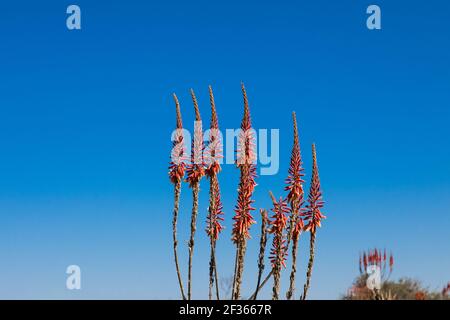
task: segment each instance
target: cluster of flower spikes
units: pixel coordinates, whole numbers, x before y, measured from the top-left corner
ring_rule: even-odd
[[[371,265],[375,265],[379,267],[385,274],[387,267],[389,267],[389,272],[391,273],[393,269],[394,262],[394,258],[392,253],[390,253],[388,258],[388,256],[385,248],[382,252],[382,250],[374,248],[376,249],[369,250],[360,255],[359,260],[359,267],[360,273],[366,273],[367,267]]]

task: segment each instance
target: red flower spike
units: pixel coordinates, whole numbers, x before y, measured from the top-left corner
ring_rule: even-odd
[[[171,160],[169,167],[169,176],[171,183],[175,184],[182,180],[184,176],[185,172],[185,148],[182,131],[183,128],[182,123],[182,118],[181,116],[180,105],[177,97],[174,93],[173,96],[176,108],[176,129],[175,138],[173,142],[173,152],[172,157],[178,157],[177,161]]]
[[[394,263],[394,258],[391,252],[389,260],[389,264],[390,272],[392,272]]]
[[[295,111],[292,113],[294,133],[294,141],[291,154],[290,165],[288,172],[288,176],[285,181],[286,185],[284,191],[288,191],[287,200],[291,208],[291,219],[289,227],[292,227],[292,231],[289,231],[288,240],[290,235],[296,246],[296,244],[300,235],[304,228],[304,222],[300,216],[303,211],[304,200],[303,179],[304,175],[303,171],[299,140],[297,124]],[[293,281],[294,277],[290,279]]]
[[[450,282],[443,288],[442,293],[442,294],[444,297],[448,297],[447,296],[450,291]]]
[[[360,253],[361,262],[360,262],[360,270],[362,270],[362,273],[366,273],[369,266],[374,265],[379,267],[381,274],[381,278],[385,280],[389,277],[392,272],[394,262],[392,253],[388,259],[385,248],[383,252],[383,250],[376,248],[363,252],[362,257]],[[387,272],[387,266],[389,262],[389,272]],[[361,268],[361,263],[362,263],[363,268]]]
[[[362,257],[360,252],[359,257],[359,270],[360,274],[362,274],[363,266]]]
[[[364,251],[363,258],[364,270],[366,270],[368,265],[368,259],[366,254]]]
[[[281,198],[279,201],[276,200],[272,193],[270,193],[273,203],[273,207],[272,211],[274,213],[270,222],[271,227],[269,231],[270,233],[274,234],[271,252],[270,260],[272,264],[272,267],[277,266],[281,266],[285,267],[287,252],[286,241],[284,232],[286,228],[288,217],[287,219],[287,215],[290,211],[286,201]]]
[[[193,90],[191,88],[191,94],[194,106],[195,114],[195,119],[194,138],[192,139],[191,158],[191,163],[187,167],[187,177],[186,182],[188,182],[190,187],[192,187],[199,182],[205,173],[204,171],[203,154],[203,135],[202,130],[201,119],[197,101]]]
[[[220,163],[217,160],[223,157],[222,152],[222,142],[220,138],[218,119],[216,111],[214,98],[213,93],[211,86],[209,86],[209,92],[211,108],[210,136],[210,139],[208,149],[208,156],[210,159],[206,170],[206,174],[210,177],[219,173],[221,169]]]
[[[303,199],[304,193],[302,184],[305,182],[302,178],[304,176],[301,157],[297,126],[296,115],[293,111],[292,118],[293,116],[294,136],[294,141],[292,150],[291,154],[290,165],[288,172],[288,176],[285,181],[287,185],[285,189],[288,193],[287,198],[287,202],[291,204],[294,202],[298,202],[300,206],[303,204]]]
[[[253,162],[254,151],[254,147],[251,135],[245,133],[251,132],[251,120],[246,92],[243,83],[242,88],[244,103],[244,115],[241,124],[241,130],[240,143],[238,149],[237,167],[241,170],[238,191],[238,195],[237,204],[235,208],[235,213],[232,234],[232,239],[235,244],[239,244],[240,241],[244,241],[250,237],[249,230],[252,224],[256,223],[250,212],[256,209],[251,205],[255,202],[251,198],[256,184],[255,180],[256,176],[256,166]],[[243,154],[246,161],[241,161]]]
[[[213,189],[215,202],[214,207],[210,208],[209,213],[207,217],[207,226],[206,231],[208,236],[210,236],[213,240],[217,240],[220,232],[224,229],[220,222],[224,221],[223,216],[223,206],[221,201],[219,185],[216,178],[213,182]]]
[[[241,126],[239,135],[238,139],[237,158],[236,162],[238,167],[244,165],[252,165],[256,159],[254,130],[252,128],[251,123],[251,119],[248,102],[246,91],[244,86],[245,85],[241,84],[242,89],[244,104],[244,114],[243,118],[241,122]]]
[[[224,229],[220,222],[223,221],[223,206],[221,200],[219,184],[217,177],[217,175],[221,169],[219,162],[215,161],[215,159],[219,158],[221,149],[220,140],[218,134],[219,127],[212,88],[209,85],[209,90],[211,109],[210,138],[211,162],[205,172],[208,177],[209,177],[211,185],[210,193],[210,206],[207,218],[207,225],[206,232],[211,239],[215,241],[218,239],[219,233]]]
[[[315,144],[313,144],[312,147],[313,161],[312,176],[310,190],[308,198],[308,204],[306,207],[306,212],[301,215],[305,217],[305,221],[307,224],[305,227],[305,231],[309,231],[315,233],[317,228],[321,227],[321,219],[327,218],[321,213],[321,209],[325,203],[322,200],[322,194],[320,184],[316,153]]]

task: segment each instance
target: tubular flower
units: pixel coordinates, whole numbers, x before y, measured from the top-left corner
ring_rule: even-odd
[[[169,175],[170,181],[174,184],[178,183],[183,179],[185,172],[185,162],[186,158],[185,153],[185,148],[183,136],[183,128],[179,102],[177,97],[174,93],[173,96],[176,107],[176,130],[174,134],[172,154],[171,155],[171,161],[169,167]]]
[[[323,207],[324,203],[322,200],[322,194],[320,184],[316,153],[315,145],[313,144],[312,148],[313,158],[313,163],[312,176],[310,190],[308,198],[308,204],[306,207],[306,212],[303,214],[307,223],[305,227],[305,231],[310,231],[311,233],[315,233],[317,228],[321,226],[321,219],[327,218],[321,213],[320,209]]]

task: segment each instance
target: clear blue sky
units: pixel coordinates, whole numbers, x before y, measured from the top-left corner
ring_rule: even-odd
[[[170,93],[175,92],[180,96],[185,125],[192,128],[193,114],[188,89],[196,89],[204,119],[209,120],[207,85],[214,87],[221,128],[238,128],[242,111],[241,80],[246,84],[255,128],[280,128],[280,174],[260,178],[255,196],[257,208],[269,206],[268,189],[281,196],[292,141],[291,111],[297,111],[305,166],[310,174],[310,144],[316,142],[327,217],[318,233],[316,262],[312,280],[311,298],[336,298],[347,290],[357,273],[357,252],[372,246],[391,248],[397,260],[393,277],[414,276],[436,290],[450,279],[449,235],[450,221],[450,34],[448,1],[260,1],[77,1],[82,11],[82,31],[68,31],[65,25],[66,7],[73,2],[49,1],[4,2],[1,7],[0,31],[0,298],[179,298],[171,250],[172,188],[166,175],[175,113]],[[219,273],[231,276],[234,248],[229,239],[238,178],[237,170],[228,164],[220,175],[227,227],[218,244]],[[194,268],[194,298],[207,298],[208,243],[204,231],[208,185],[203,182]],[[256,254],[259,225],[252,229],[244,281],[244,295],[255,286]],[[190,193],[184,185],[179,224],[181,257],[185,271],[187,230],[190,211]],[[76,264],[82,268],[82,290],[77,292],[65,290],[66,266]],[[382,31],[369,31],[365,25],[367,5],[377,3],[382,9]],[[306,236],[300,242],[299,288],[303,283],[307,246]]]

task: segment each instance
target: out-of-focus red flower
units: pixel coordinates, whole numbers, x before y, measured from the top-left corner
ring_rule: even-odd
[[[364,251],[363,258],[364,270],[366,270],[369,262],[368,263],[368,259],[366,254]]]
[[[360,273],[367,273],[368,267],[374,265],[380,267],[381,276],[382,280],[386,280],[390,275],[392,273],[393,267],[394,262],[392,252],[388,258],[385,248],[383,252],[381,249],[374,248],[366,251],[359,255],[359,263]],[[387,268],[389,267],[389,273]]]
[[[362,257],[360,252],[359,257],[359,271],[361,275],[363,272],[363,262]]]
[[[420,291],[419,291],[415,293],[415,300],[425,300],[426,298],[426,294],[424,292]]]
[[[450,291],[450,282],[448,282],[448,284],[444,287],[442,291],[442,295],[446,297]]]
[[[390,272],[392,272],[394,263],[394,258],[391,252],[389,259],[389,266]]]

